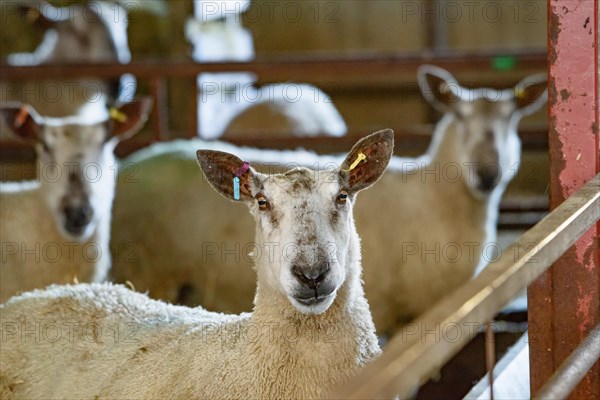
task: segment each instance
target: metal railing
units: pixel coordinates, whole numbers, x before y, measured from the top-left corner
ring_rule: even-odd
[[[198,122],[197,110],[199,91],[197,84],[197,76],[202,73],[231,72],[250,72],[256,74],[261,82],[336,82],[325,90],[330,94],[343,93],[364,93],[368,90],[385,91],[399,91],[402,95],[419,92],[418,85],[413,81],[416,68],[425,63],[432,63],[455,72],[491,70],[494,59],[508,55],[514,57],[517,67],[521,70],[534,71],[547,68],[546,49],[524,49],[519,50],[492,50],[481,52],[440,51],[410,54],[369,54],[357,56],[333,57],[327,56],[293,57],[289,56],[246,62],[197,63],[190,60],[151,60],[137,61],[130,64],[81,64],[45,65],[18,67],[0,64],[0,74],[5,81],[40,79],[70,79],[86,77],[117,78],[126,73],[131,73],[141,80],[149,83],[150,94],[155,98],[155,110],[152,114],[150,123],[153,141],[169,140],[176,132],[178,137],[193,137],[197,136]],[[195,90],[189,90],[189,108],[182,112],[187,120],[185,133],[172,131],[169,120],[168,91],[169,79],[186,80]],[[298,145],[318,149],[322,146],[331,151],[331,138],[303,138],[301,143],[294,137],[266,139],[257,135],[248,135],[247,137],[228,139],[233,143],[239,145],[251,144],[260,148],[267,143],[269,148],[294,148]],[[422,147],[428,140],[431,129],[392,127],[404,148]],[[546,128],[537,125],[520,129],[524,146],[547,147]],[[118,155],[123,156],[152,143],[134,138],[119,145]],[[350,132],[347,138],[335,141],[337,152],[347,144],[344,140],[353,144],[357,137],[362,137],[366,132]],[[27,150],[21,143],[3,142],[1,146],[13,155]],[[516,83],[500,77],[496,85]],[[406,74],[410,74],[412,81],[406,81]]]
[[[401,330],[386,346],[382,355],[357,376],[334,393],[331,398],[338,399],[391,398],[397,395],[406,398],[465,345],[480,329],[487,322],[505,305],[539,276],[555,261],[585,232],[600,219],[600,175],[597,175],[576,193],[555,209],[534,227],[528,231],[500,257],[498,261],[491,264],[476,278],[470,281],[438,303],[417,320],[410,324],[410,330]]]
[[[533,398],[536,399],[561,399],[567,397],[600,357],[600,325],[599,323],[562,364]]]

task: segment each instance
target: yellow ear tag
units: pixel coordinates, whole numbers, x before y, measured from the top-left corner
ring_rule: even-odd
[[[520,88],[519,88],[515,90],[515,98],[517,99],[521,99],[523,98],[525,93],[524,89]]]
[[[33,24],[37,22],[41,15],[41,12],[38,10],[34,8],[33,8],[29,10],[26,15],[26,22],[29,24]]]
[[[113,107],[112,106],[109,110],[109,114],[111,119],[115,120],[118,122],[123,123],[127,121],[127,115],[117,109]]]
[[[357,157],[355,161],[351,164],[348,170],[341,169],[343,170],[341,171],[348,172],[349,172],[356,168],[361,161],[366,159],[367,157],[361,152],[360,152]]]

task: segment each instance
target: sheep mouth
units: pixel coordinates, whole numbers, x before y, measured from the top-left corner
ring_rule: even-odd
[[[299,303],[305,306],[312,306],[320,304],[328,300],[333,296],[335,295],[335,291],[326,295],[323,295],[306,298],[300,297],[295,297],[294,295],[294,299]]]

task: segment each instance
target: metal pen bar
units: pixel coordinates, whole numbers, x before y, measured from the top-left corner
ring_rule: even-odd
[[[160,141],[165,141],[169,139],[168,103],[167,98],[167,84],[165,79],[158,77],[150,79],[150,84],[152,95],[155,101],[154,111],[152,115],[153,126],[155,134],[155,138]]]
[[[381,356],[368,366],[356,377],[332,394],[331,398],[361,399],[366,398],[391,398],[398,394],[403,398],[408,397],[415,388],[445,363],[475,336],[479,327],[494,316],[506,303],[534,280],[545,270],[600,218],[600,175],[599,174],[526,233],[503,253],[497,262],[493,262],[476,278],[470,281],[438,303],[413,323],[408,325],[389,342]]]
[[[563,399],[567,397],[597,361],[600,357],[600,324],[598,324],[569,356],[565,359],[561,365],[548,380],[545,384],[532,399]]]
[[[432,54],[384,55],[378,54],[355,57],[284,57],[258,60],[249,62],[197,63],[190,60],[176,61],[138,61],[127,64],[109,63],[24,66],[12,66],[0,63],[0,73],[4,79],[29,79],[33,76],[42,76],[46,78],[55,78],[93,76],[100,78],[116,77],[126,73],[133,73],[137,78],[168,77],[193,77],[201,73],[212,72],[253,72],[260,76],[268,76],[275,80],[298,79],[309,79],[316,76],[333,76],[337,79],[353,76],[363,78],[372,74],[383,74],[407,72],[412,74],[422,63],[434,63],[438,66],[456,71],[482,69],[490,69],[494,59],[499,56],[511,55],[516,58],[521,68],[541,69],[547,67],[546,49],[530,49],[522,52],[501,50],[485,52],[439,52]]]

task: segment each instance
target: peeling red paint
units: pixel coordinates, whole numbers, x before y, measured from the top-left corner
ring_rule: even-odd
[[[549,52],[549,116],[550,204],[552,209],[560,204],[600,171],[600,164],[598,128],[600,122],[598,82],[598,0],[549,0],[548,26]],[[532,394],[538,389],[600,319],[600,223],[582,236],[580,240],[571,248],[537,281],[529,287],[530,350]],[[600,365],[596,365],[572,394],[570,398],[600,399]]]
[[[569,90],[565,89],[561,89],[560,93],[562,102],[563,101],[565,101],[569,99],[571,94],[570,94]]]

